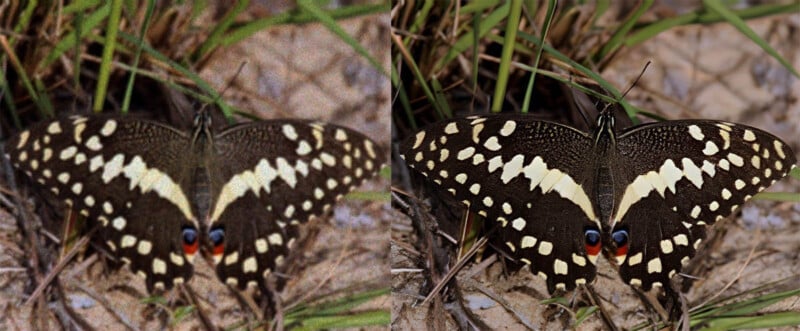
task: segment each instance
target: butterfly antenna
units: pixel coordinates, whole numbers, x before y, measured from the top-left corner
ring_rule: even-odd
[[[624,99],[627,95],[633,88],[643,76],[644,73],[647,69],[651,63],[652,62],[648,60],[647,62],[640,72],[637,76],[624,91],[622,95],[618,101]],[[601,113],[609,112],[610,104],[608,104],[602,109]]]
[[[225,93],[232,85],[234,80],[235,79],[240,75],[243,69],[243,68],[247,63],[248,62],[245,61],[241,62],[235,73],[228,81],[225,85],[224,89],[219,93],[218,98],[221,98]],[[219,100],[215,100],[215,102],[217,101]]]
[[[621,98],[625,98],[627,95],[638,82],[642,77],[644,73],[647,69],[651,63],[652,62],[648,60],[644,67],[642,69],[637,77],[632,81],[630,85],[623,93],[621,97]]]
[[[208,113],[207,107],[211,104],[217,104],[222,98],[227,91],[232,85],[234,80],[239,76],[247,62],[243,60],[238,67],[234,75],[228,80],[224,86],[223,90],[214,97],[213,102],[205,104],[198,110],[197,114]],[[226,112],[225,114],[226,118],[228,115]],[[204,116],[199,116],[202,117]]]

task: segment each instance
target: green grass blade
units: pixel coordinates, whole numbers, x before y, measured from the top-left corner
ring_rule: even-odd
[[[703,3],[709,10],[720,15],[734,27],[760,47],[780,63],[796,77],[800,78],[800,74],[794,69],[792,65],[764,40],[759,36],[739,17],[727,8],[718,0],[704,0]]]
[[[73,31],[68,35],[59,41],[41,64],[42,67],[48,67],[66,51],[73,48],[78,42],[82,38],[99,26],[108,16],[111,10],[111,2],[106,2],[103,6],[99,7],[89,15],[87,15],[83,21],[74,23],[80,24],[80,28]],[[79,36],[75,31],[79,31]]]
[[[47,106],[47,101],[44,100],[45,96],[39,94],[39,90],[28,74],[18,57],[9,44],[0,35],[0,45],[3,49],[3,53],[10,63],[12,68],[16,71],[23,86],[28,93],[31,99],[37,105],[37,109],[46,117],[52,117],[53,113],[48,111],[51,109]],[[4,89],[9,96],[8,97],[10,100],[10,89]],[[2,72],[4,81],[6,77],[6,72]]]
[[[445,66],[466,50],[473,46],[475,30],[472,30],[461,35],[458,39],[442,59],[439,60],[434,67],[434,72],[438,72]],[[483,19],[477,32],[478,37],[483,37],[490,31],[496,28],[499,23],[508,16],[510,9],[511,2],[505,2],[504,4],[498,7]]]
[[[521,109],[523,113],[527,113],[530,107],[533,92],[533,88],[535,85],[535,79],[538,73],[538,69],[542,54],[543,54],[543,47],[539,46],[536,50],[535,60],[533,62],[532,69],[529,81],[527,85],[523,102]],[[541,40],[547,40],[547,36],[552,25],[552,22],[557,4],[556,0],[549,0],[547,10],[543,24],[542,35]]]
[[[385,310],[352,311],[358,306],[380,297],[389,295],[391,292],[390,288],[380,288],[350,295],[336,300],[310,305],[302,305],[289,310],[286,314],[284,321],[286,326],[292,326],[292,330],[314,330],[331,328],[358,327],[373,325],[388,325],[390,321],[390,313]]]
[[[722,16],[714,12],[699,13],[695,12],[689,13],[669,18],[662,19],[646,26],[640,28],[629,36],[625,42],[626,46],[633,46],[649,40],[658,34],[674,27],[692,24],[708,24],[717,23],[723,21]],[[750,19],[779,14],[784,14],[797,12],[798,3],[788,5],[784,4],[766,4],[735,11],[732,12],[742,19]]]
[[[101,112],[104,104],[111,71],[112,63],[117,41],[117,36],[119,29],[120,18],[122,10],[122,0],[112,0],[110,14],[107,20],[105,41],[98,75],[98,79],[94,96],[93,112],[97,113]]]
[[[120,37],[142,49],[145,53],[166,64],[186,77],[192,80],[194,84],[206,94],[210,98],[202,98],[198,95],[194,94],[191,95],[206,102],[214,102],[220,109],[223,114],[230,123],[233,123],[233,112],[230,106],[224,102],[217,91],[198,75],[193,71],[168,58],[161,53],[144,43],[136,37],[120,31]],[[172,87],[180,89],[180,87],[170,82],[164,82]],[[132,71],[137,69],[129,67],[125,67]],[[184,87],[181,92],[189,92]],[[159,79],[158,76],[153,78]],[[136,72],[142,73],[140,70]]]
[[[702,326],[708,330],[729,330],[755,327],[755,325],[792,326],[800,325],[800,314],[792,312],[795,317],[784,316],[785,312],[760,313],[759,311],[780,302],[797,298],[800,294],[800,288],[791,290],[765,294],[737,302],[732,302],[747,293],[743,293],[699,307],[692,308],[691,321],[692,326]],[[768,284],[748,293],[774,288],[775,284]]]
[[[276,25],[287,24],[302,24],[317,21],[315,17],[307,13],[296,13],[289,12],[266,18],[253,21],[238,27],[234,29],[221,40],[221,46],[228,46],[249,37],[255,33],[266,28]],[[383,13],[387,11],[387,4],[383,4],[352,6],[348,6],[326,12],[335,19],[341,19],[378,13]]]
[[[210,34],[198,49],[198,50],[193,56],[194,59],[199,59],[207,55],[210,51],[223,43],[222,37],[229,29],[231,25],[235,22],[235,18],[243,11],[248,8],[251,1],[247,0],[235,1],[232,8],[230,9],[214,27]]]
[[[397,71],[397,66],[391,66],[392,74],[392,84],[396,93],[396,97],[399,102],[402,112],[405,116],[411,128],[414,130],[418,129],[418,125],[414,116],[413,115],[413,109],[411,109],[411,103],[409,99],[404,85],[399,80],[399,74]],[[393,116],[399,116],[396,111],[392,111]],[[399,120],[399,118],[393,118],[393,120]],[[401,60],[397,60],[392,62],[398,62]],[[397,104],[394,101],[393,104]]]
[[[333,17],[320,8],[311,0],[298,0],[297,4],[300,9],[317,19],[324,26],[352,48],[360,55],[366,59],[373,67],[385,76],[389,78],[389,73],[384,69],[382,64],[370,54],[368,50],[362,46],[359,42],[345,31],[336,21]],[[388,13],[389,8],[388,3],[385,8]]]
[[[453,118],[453,113],[449,105],[447,95],[443,90],[441,84],[436,77],[432,78],[430,83],[434,93],[435,101],[437,105],[436,109],[441,110],[440,116],[443,118]]]
[[[14,33],[9,35],[9,44],[13,45],[16,43],[16,39],[29,25],[32,15],[33,15],[38,4],[38,1],[32,0],[33,1],[28,1],[26,7],[22,12],[14,28]]]
[[[155,5],[155,0],[148,0],[144,20],[140,32],[139,43],[136,47],[134,58],[131,67],[137,68],[141,57],[143,41],[150,23]],[[125,93],[121,107],[121,111],[123,114],[128,112],[133,92],[133,88],[137,71],[135,70],[130,72],[129,78],[126,86]]]
[[[498,72],[491,108],[491,112],[501,112],[505,98],[508,80],[511,69],[511,63],[514,52],[518,27],[520,22],[522,7],[522,0],[511,0],[509,14],[506,19],[505,34]]]
[[[422,8],[416,11],[414,20],[408,30],[410,34],[414,34],[420,31],[421,27],[426,23],[431,9],[433,8],[434,2],[433,0],[425,0],[423,3]],[[411,36],[407,36],[404,41],[407,46],[410,41]]]
[[[291,330],[298,330],[302,331],[313,330],[339,329],[344,328],[357,328],[369,326],[379,326],[381,325],[388,326],[391,321],[391,315],[389,311],[383,310],[371,310],[347,315],[333,316],[310,317],[302,320],[297,326],[293,326]]]
[[[800,313],[796,312],[779,312],[777,313],[768,313],[758,316],[736,317],[728,317],[716,319],[708,323],[706,327],[697,329],[703,331],[715,331],[738,330],[748,330],[796,326],[800,325]]]
[[[21,128],[21,122],[17,113],[16,109],[16,105],[12,94],[7,92],[11,90],[10,89],[6,77],[6,73],[0,67],[0,91],[6,91],[3,96],[1,99],[3,104],[7,107],[9,115],[13,123],[14,127],[18,129]]]
[[[633,28],[640,17],[652,7],[654,0],[643,0],[635,10],[612,36],[609,40],[594,57],[595,62],[599,62],[604,59],[610,54],[616,51],[619,47],[623,45],[627,36]]]
[[[416,60],[410,55],[400,39],[396,37],[391,38],[402,57],[406,65],[411,69],[413,77],[419,85],[429,102],[435,109],[440,118],[443,119],[443,110],[439,108],[439,105],[434,94],[416,63]]]

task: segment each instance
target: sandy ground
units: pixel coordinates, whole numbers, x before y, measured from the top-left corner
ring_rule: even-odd
[[[764,129],[784,139],[796,151],[800,151],[800,83],[775,61],[733,28],[724,23],[705,26],[689,26],[662,33],[655,38],[621,53],[602,75],[622,90],[631,83],[649,60],[653,63],[626,99],[637,105],[669,119],[688,118],[712,118],[744,123]],[[726,233],[717,247],[700,254],[704,268],[687,296],[690,307],[717,295],[722,298],[741,293],[779,279],[794,278],[788,288],[797,288],[800,274],[800,208],[797,204],[768,201],[752,201],[743,208],[741,216],[722,223]],[[467,308],[494,330],[523,330],[526,324],[536,330],[561,330],[572,327],[561,322],[568,319],[562,310],[550,309],[538,302],[548,298],[545,282],[525,271],[505,277],[499,262],[488,266],[469,263],[457,276]],[[421,257],[412,244],[416,239],[407,216],[394,223],[392,260],[394,275],[393,325],[395,329],[435,329],[434,325],[454,330],[457,324],[442,309],[430,305],[419,307],[415,306],[433,285],[424,283],[419,270]],[[594,288],[614,322],[621,328],[628,329],[652,317],[632,290],[624,284],[606,259],[600,258]],[[800,68],[799,35],[800,16],[750,20],[749,25],[797,68]],[[775,192],[799,192],[800,184],[796,179],[785,178],[768,190]],[[795,299],[773,305],[767,311],[786,310],[800,311],[800,303]],[[583,330],[606,329],[595,313],[577,329]]]
[[[223,98],[241,109],[248,109],[261,118],[295,117],[319,119],[347,126],[365,133],[377,142],[388,153],[390,81],[347,45],[319,24],[298,26],[276,26],[212,55],[200,75],[221,91],[232,81]],[[303,257],[305,268],[292,275],[282,295],[285,308],[317,298],[335,299],[346,293],[388,287],[388,260],[390,209],[388,202],[346,199],[338,204],[332,215],[311,225],[319,234],[306,251],[297,253]],[[146,294],[143,281],[125,269],[107,272],[93,257],[80,257],[88,262],[75,261],[69,264],[60,275],[68,306],[95,328],[101,330],[132,328],[144,330],[162,328],[163,310],[141,303]],[[30,276],[21,263],[27,257],[16,222],[6,209],[0,209],[0,282],[0,330],[27,330],[31,318],[44,320],[48,328],[59,328],[55,314],[64,313],[58,308],[32,311],[30,306],[22,305],[28,294],[26,287]],[[198,259],[194,276],[189,285],[199,297],[200,307],[218,327],[230,327],[252,319],[247,311],[216,278],[212,267]],[[351,19],[341,22],[346,31],[353,36],[389,71],[388,14]],[[387,192],[389,181],[380,177],[365,184],[358,191]],[[193,314],[169,328],[192,330],[202,327],[197,317]],[[390,297],[385,296],[358,307],[362,309],[390,309]],[[237,70],[242,62],[245,66],[237,76]]]

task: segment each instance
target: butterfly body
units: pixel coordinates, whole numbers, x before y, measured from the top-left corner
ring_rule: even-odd
[[[477,116],[440,122],[410,137],[401,148],[405,162],[477,213],[498,224],[495,239],[509,256],[530,266],[531,272],[545,278],[550,292],[573,289],[594,279],[597,256],[604,250],[618,264],[622,279],[627,283],[647,290],[654,286],[664,286],[693,256],[709,225],[733,213],[742,203],[788,173],[796,161],[793,153],[782,141],[766,132],[747,126],[718,121],[700,120],[670,121],[640,125],[616,132],[611,114],[602,113],[592,134],[563,125],[539,120],[524,115]]]

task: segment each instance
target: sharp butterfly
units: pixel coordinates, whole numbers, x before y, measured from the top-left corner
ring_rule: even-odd
[[[616,132],[613,115],[604,110],[599,117],[593,132],[587,133],[565,125],[537,120],[525,115],[475,116],[444,121],[427,128],[408,138],[401,147],[402,157],[408,165],[487,220],[499,222],[496,237],[510,256],[530,266],[530,271],[544,278],[551,294],[557,289],[570,290],[595,278],[597,257],[604,248],[615,258],[622,279],[627,283],[648,290],[654,286],[664,286],[692,257],[705,235],[706,227],[730,215],[750,198],[787,174],[796,165],[795,155],[786,143],[764,131],[744,125],[712,120],[678,120],[644,124]]]

